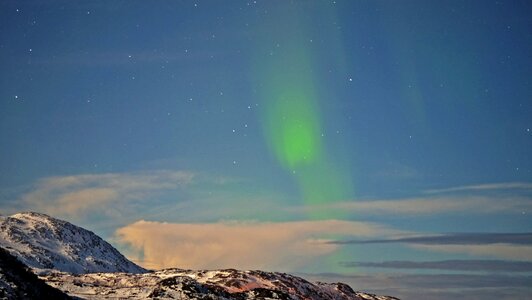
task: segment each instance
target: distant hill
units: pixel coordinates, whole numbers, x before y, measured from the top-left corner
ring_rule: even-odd
[[[302,278],[284,273],[257,271],[244,271],[231,269],[219,270],[198,270],[166,269],[143,274],[107,273],[73,275],[64,273],[54,273],[48,274],[43,277],[49,284],[62,290],[73,296],[82,298],[90,295],[90,299],[105,299],[111,297],[120,297],[124,299],[174,299],[189,300],[198,299],[221,300],[251,300],[256,299],[307,300],[397,300],[397,298],[386,296],[381,296],[355,291],[347,285],[342,283],[312,283]]]

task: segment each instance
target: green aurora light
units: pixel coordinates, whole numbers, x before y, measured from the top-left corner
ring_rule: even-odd
[[[352,197],[351,178],[336,163],[328,153],[327,146],[332,147],[325,139],[323,119],[320,108],[321,101],[334,101],[334,99],[320,99],[320,94],[335,94],[318,91],[318,87],[326,89],[323,84],[319,84],[314,72],[318,68],[313,57],[314,50],[309,43],[310,38],[305,32],[310,29],[310,20],[305,20],[299,12],[275,12],[274,23],[264,25],[264,49],[273,48],[269,53],[263,53],[258,68],[260,87],[259,89],[263,104],[261,119],[266,140],[275,158],[286,171],[291,173],[298,185],[303,199],[306,205],[319,205],[325,209],[309,214],[314,218],[338,218],[337,212],[334,216],[326,210],[326,204]],[[282,36],[276,35],[275,40],[268,38],[268,32],[283,32]]]

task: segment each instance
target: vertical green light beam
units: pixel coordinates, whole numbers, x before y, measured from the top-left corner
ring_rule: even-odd
[[[320,99],[320,89],[326,89],[320,83],[315,73],[319,67],[313,58],[313,51],[307,31],[309,27],[298,11],[289,9],[275,12],[271,22],[264,22],[262,50],[267,49],[257,60],[261,96],[263,104],[262,120],[264,135],[273,154],[281,166],[294,177],[306,205],[319,205],[320,209],[311,209],[313,218],[339,218],[338,214],[333,216],[326,208],[328,203],[345,199],[350,196],[350,178],[344,173],[327,153],[324,137],[324,129],[320,106],[321,101],[334,101],[334,99]]]

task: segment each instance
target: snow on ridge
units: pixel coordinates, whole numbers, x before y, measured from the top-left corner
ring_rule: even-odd
[[[128,260],[112,246],[92,232],[62,220],[56,219],[42,213],[24,212],[7,217],[0,217],[0,246],[6,249],[26,264],[35,269],[52,269],[74,273],[105,272],[123,272],[140,273],[147,271]]]
[[[118,295],[122,298],[133,299],[144,299],[148,298],[189,300],[196,299],[245,300],[259,299],[310,300],[398,300],[397,298],[386,296],[381,296],[355,291],[345,284],[339,283],[311,283],[304,279],[290,274],[259,271],[243,271],[231,269],[217,270],[198,270],[165,269],[142,274],[112,273],[71,274],[56,272],[40,276],[51,285],[67,293],[72,296],[93,299],[107,299]]]

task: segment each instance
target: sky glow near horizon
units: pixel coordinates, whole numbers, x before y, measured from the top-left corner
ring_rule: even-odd
[[[532,228],[532,59],[532,8],[529,1],[236,1],[160,1],[156,4],[140,1],[4,1],[0,3],[0,214],[34,210],[62,218],[96,232],[141,265],[150,267],[253,268],[298,273],[317,280],[347,282],[357,289],[411,299],[443,299],[478,296],[484,299],[519,298],[531,294]],[[466,271],[460,264],[474,266],[475,271]]]

